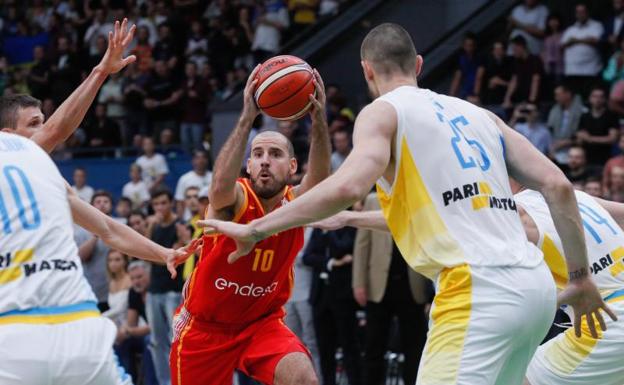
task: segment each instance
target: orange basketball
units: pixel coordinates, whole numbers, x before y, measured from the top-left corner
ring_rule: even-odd
[[[258,80],[254,96],[258,107],[266,114],[278,120],[295,120],[303,116],[312,105],[308,96],[315,93],[312,68],[304,61],[297,57],[289,55],[283,55],[270,58],[262,64],[256,76]]]

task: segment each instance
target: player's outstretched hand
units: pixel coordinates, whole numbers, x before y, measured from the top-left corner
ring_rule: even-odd
[[[136,29],[136,25],[133,25],[131,28],[127,29],[128,21],[125,17],[122,22],[116,21],[114,25],[114,30],[108,33],[108,47],[101,61],[98,66],[105,74],[117,73],[129,64],[136,60],[136,55],[131,55],[124,58],[123,56],[125,51],[128,47],[132,40]]]
[[[595,319],[597,320],[602,330],[607,330],[606,325],[600,310],[604,311],[616,322],[617,317],[604,301],[590,277],[571,279],[565,289],[558,294],[558,305],[566,304],[572,306],[574,313],[574,323],[575,333],[577,337],[581,337],[581,326],[582,316],[586,316],[588,327],[592,337],[598,338],[598,334],[596,330]]]
[[[259,108],[257,107],[254,94],[255,94],[256,88],[258,81],[256,77],[262,65],[258,64],[251,73],[248,78],[245,86],[243,95],[244,97],[244,104],[243,109],[241,113],[241,117],[252,120],[255,119],[260,112]]]
[[[176,267],[184,262],[198,250],[202,246],[203,242],[203,237],[201,237],[191,241],[188,245],[182,247],[175,250],[171,249],[167,257],[166,263],[168,271],[170,272],[172,279],[175,279],[177,275]]]
[[[315,86],[316,91],[316,95],[310,94],[309,98],[312,104],[310,111],[312,122],[312,124],[324,124],[325,127],[327,127],[327,123],[326,121],[327,117],[326,112],[326,97],[324,84],[322,79],[320,75],[316,69],[313,69],[313,75],[314,77],[313,82]]]
[[[254,246],[261,239],[253,230],[251,226],[227,221],[223,221],[212,219],[205,220],[200,220],[196,222],[196,226],[202,227],[205,229],[205,233],[212,234],[217,233],[225,235],[235,240],[237,249],[228,255],[228,263],[232,264],[237,260],[242,257],[249,254],[252,250]]]
[[[345,210],[338,213],[332,216],[316,222],[310,224],[307,226],[327,231],[332,231],[340,229],[347,226],[347,217],[349,212]]]

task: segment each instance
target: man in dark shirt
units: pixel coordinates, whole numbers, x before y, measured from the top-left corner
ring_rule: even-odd
[[[120,126],[114,121],[106,116],[106,105],[101,103],[100,103],[95,106],[94,116],[88,120],[85,126],[85,131],[88,144],[92,149],[117,147],[121,145],[122,140]],[[86,154],[88,155],[103,156],[110,157],[114,156],[114,150],[110,150],[103,153],[101,152],[94,154]]]
[[[517,36],[512,40],[513,54],[513,61],[512,65],[513,71],[512,77],[505,98],[504,105],[507,109],[512,106],[512,102],[516,103],[523,102],[535,103],[539,102],[539,94],[543,72],[543,66],[540,58],[529,53],[526,40],[521,36]]]
[[[605,90],[600,87],[594,87],[591,91],[589,99],[590,111],[584,113],[581,117],[577,138],[579,142],[585,150],[587,158],[587,163],[591,165],[603,166],[611,156],[613,147],[618,140],[618,132],[619,124],[617,116],[607,109],[607,99]]]
[[[583,147],[579,146],[572,146],[568,151],[568,163],[564,171],[567,178],[572,182],[577,182],[584,184],[587,178],[600,175],[599,171],[596,167],[590,166],[587,163],[585,151]]]
[[[169,352],[171,347],[173,314],[181,301],[181,293],[183,285],[182,274],[183,265],[179,265],[177,277],[173,280],[165,265],[152,264],[150,278],[150,283],[146,300],[146,312],[152,329],[151,338],[153,348],[152,350],[155,368],[159,384],[163,385],[170,384]],[[155,214],[148,218],[148,234],[151,240],[165,247],[173,247],[178,241],[178,218],[173,212],[173,197],[170,191],[158,187],[151,195],[151,204]]]
[[[145,87],[146,93],[144,104],[149,116],[154,136],[159,138],[161,130],[168,129],[176,131],[176,120],[179,110],[178,102],[183,93],[174,79],[165,61],[161,60],[156,60],[154,67],[154,72]]]
[[[486,58],[485,65],[484,81],[482,87],[482,102],[486,105],[499,105],[503,103],[505,96],[512,74],[512,61],[506,54],[506,49],[504,41],[496,41],[493,45],[491,54]]]

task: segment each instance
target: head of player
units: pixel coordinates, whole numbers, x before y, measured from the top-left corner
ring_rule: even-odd
[[[360,53],[363,72],[371,95],[376,98],[400,85],[412,83],[415,85],[422,68],[423,60],[422,56],[418,55],[410,35],[405,29],[395,23],[384,23],[372,29],[363,40]]]
[[[42,129],[44,121],[44,116],[41,110],[41,101],[28,95],[16,95],[4,96],[0,98],[0,130],[6,132],[15,134],[29,138]]]
[[[249,174],[253,190],[258,197],[266,200],[270,199],[283,192],[290,179],[295,173],[297,169],[297,161],[294,154],[294,149],[292,144],[282,133],[271,131],[259,133],[252,141],[250,157],[247,162],[247,173]]]

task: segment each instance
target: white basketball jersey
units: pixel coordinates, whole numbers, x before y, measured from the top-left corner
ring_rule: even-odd
[[[378,100],[390,103],[396,110],[398,121],[395,148],[396,171],[393,186],[383,178],[378,181],[379,200],[390,229],[400,250],[410,266],[432,278],[443,268],[465,264],[483,266],[537,266],[543,258],[537,248],[527,242],[510,188],[505,161],[505,148],[502,134],[492,119],[481,109],[460,99],[409,86],[402,86],[382,96]]]
[[[616,290],[624,289],[624,233],[617,223],[601,205],[589,195],[580,191],[575,192],[584,229],[589,264],[592,277],[601,293],[605,296]],[[546,261],[553,274],[558,287],[563,288],[569,279],[561,240],[557,232],[548,207],[543,197],[538,191],[526,190],[515,195],[515,199],[533,220],[538,228],[539,234],[538,246],[542,249]]]
[[[0,132],[0,315],[14,311],[70,305],[86,301],[96,300],[84,276],[73,234],[72,217],[70,212],[64,180],[48,155],[32,141],[16,135]]]

